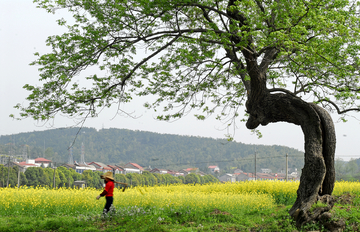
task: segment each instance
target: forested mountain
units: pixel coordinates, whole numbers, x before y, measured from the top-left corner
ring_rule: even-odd
[[[299,169],[303,168],[303,153],[294,149],[282,146],[249,145],[237,142],[229,142],[225,139],[216,139],[200,137],[174,135],[114,128],[97,130],[93,128],[82,128],[79,132],[79,128],[62,128],[43,131],[37,131],[4,136],[0,136],[0,153],[5,154],[11,153],[18,155],[25,153],[31,158],[44,157],[58,163],[67,163],[69,154],[69,145],[73,143],[73,154],[74,160],[80,161],[81,149],[82,142],[84,144],[85,158],[86,162],[96,161],[108,164],[124,164],[130,162],[134,162],[144,166],[163,168],[181,169],[187,167],[198,167],[202,170],[206,170],[208,165],[217,165],[222,169],[229,172],[235,168],[239,168],[246,172],[254,172],[255,152],[256,150],[257,157],[256,166],[258,171],[262,168],[271,168],[275,173],[285,168],[285,155],[289,154],[289,167],[295,167]]]

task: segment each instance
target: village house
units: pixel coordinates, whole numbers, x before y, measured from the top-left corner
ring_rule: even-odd
[[[199,172],[199,168],[186,168],[188,169],[183,169],[186,173],[187,174],[193,173],[197,174]]]
[[[286,180],[286,176],[285,173],[278,173],[280,174],[276,173],[275,175],[275,179],[278,180],[282,180],[280,181]]]
[[[301,173],[299,173],[297,168],[288,168],[287,172],[288,176],[288,180],[299,180],[299,177]],[[285,180],[286,178],[286,173],[284,169],[280,169],[282,170],[279,170],[278,175],[281,175],[285,176]]]
[[[99,171],[104,173],[108,172],[112,172],[114,170],[108,166],[100,162],[90,162],[92,163],[88,163],[88,165],[93,165],[96,169],[96,171]]]
[[[255,180],[255,175],[252,173],[248,173],[243,172],[239,173],[234,173],[234,174],[236,177],[236,181],[246,181]]]
[[[175,177],[182,176],[184,176],[184,174],[179,172],[179,171],[168,170],[168,174],[169,174]]]
[[[66,169],[71,169],[76,170],[76,165],[74,164],[64,164],[60,166],[62,166],[68,168]]]
[[[39,166],[37,167],[42,167],[42,166],[46,168],[47,167],[49,167],[52,161],[41,157],[37,158],[33,161],[35,161],[35,165]]]
[[[256,178],[258,180],[275,180],[276,178],[274,174],[266,173],[257,173]]]
[[[247,173],[243,172],[241,173],[234,173],[234,174],[236,177],[236,181],[243,181],[260,180],[283,180],[285,179],[285,175],[283,174],[265,173],[256,173],[256,177],[254,173]]]
[[[27,168],[32,167],[38,167],[34,164],[25,162],[15,162],[11,161],[9,164],[10,168],[11,167],[17,166],[20,170],[20,171],[24,173],[25,172]]]
[[[183,170],[179,170],[180,175],[185,176],[189,174],[185,169],[181,169]]]
[[[220,168],[219,167],[214,165],[215,166],[209,166],[208,168],[211,174],[219,173],[220,172]]]
[[[164,169],[155,168],[150,171],[152,173],[165,174],[169,174],[175,177],[182,176],[184,176],[184,173],[182,173],[179,171],[170,170]]]
[[[85,170],[89,170],[93,172],[98,170],[97,169],[94,165],[91,165],[79,164],[75,162],[75,164],[66,164],[60,165],[65,167],[66,167],[66,168],[75,170],[78,173],[82,174]]]
[[[112,169],[113,175],[118,174],[123,174],[124,170],[123,168],[115,165],[106,165]]]
[[[230,182],[232,183],[236,181],[236,179],[235,175],[227,173],[228,174],[222,175],[224,176],[219,177],[219,181],[222,182]]]
[[[161,169],[155,168],[150,171],[151,173],[166,174],[168,173],[168,170],[165,169]]]
[[[243,173],[243,170],[242,170],[238,168],[237,167],[234,171],[234,173]]]
[[[298,177],[298,173],[297,168],[292,168],[294,169],[289,169],[289,172],[288,173],[290,174],[291,178],[297,178]]]
[[[272,173],[272,170],[267,168],[261,168],[261,172],[264,173]]]
[[[24,162],[19,162],[18,164],[22,166],[22,167],[21,171],[24,172],[25,172],[27,168],[32,167],[40,167],[41,164],[38,163],[38,164],[35,163],[35,159],[26,159],[26,161]]]
[[[129,163],[125,165],[124,166],[124,174],[131,173],[136,173],[141,174],[144,169],[139,165],[135,163]]]
[[[97,171],[97,168],[93,165],[77,164],[75,164],[75,171],[78,173],[82,174],[85,170],[96,171]]]
[[[37,158],[35,159],[26,159],[26,161],[20,162],[10,162],[10,167],[17,166],[19,167],[21,172],[25,172],[27,168],[32,167],[49,167],[52,161],[44,158]]]
[[[284,173],[279,173],[275,175],[277,176],[276,179],[281,180],[286,180],[286,174]],[[292,175],[288,174],[287,178],[289,179],[287,180],[299,180],[299,177],[296,175]]]

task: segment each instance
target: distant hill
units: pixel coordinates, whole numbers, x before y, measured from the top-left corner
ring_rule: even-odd
[[[32,158],[43,157],[50,159],[58,163],[67,163],[69,154],[68,147],[75,140],[73,147],[73,154],[74,160],[80,161],[81,147],[82,142],[84,144],[85,152],[85,159],[87,162],[96,161],[108,164],[124,164],[130,162],[134,162],[144,166],[149,166],[161,168],[169,168],[178,169],[186,167],[198,167],[202,170],[206,170],[208,165],[218,165],[220,168],[229,172],[235,168],[239,168],[246,172],[254,172],[254,157],[255,150],[257,155],[257,171],[261,168],[271,168],[275,173],[285,168],[285,155],[289,154],[289,167],[295,167],[299,169],[303,168],[303,152],[283,146],[250,145],[237,142],[229,142],[224,139],[216,139],[200,137],[174,135],[114,128],[97,130],[93,128],[82,128],[79,133],[79,128],[61,128],[42,131],[37,131],[12,135],[0,136],[0,153],[9,154],[10,150],[14,153],[18,155],[26,153]]]

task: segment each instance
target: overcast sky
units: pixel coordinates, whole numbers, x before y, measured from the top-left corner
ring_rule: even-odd
[[[58,117],[50,124],[42,125],[30,119],[19,121],[11,119],[8,115],[20,113],[12,107],[18,103],[26,105],[27,92],[21,88],[26,84],[37,84],[39,79],[37,68],[28,64],[35,59],[34,52],[42,54],[51,51],[45,44],[47,36],[63,33],[65,29],[58,26],[55,20],[60,18],[70,16],[65,13],[48,14],[45,10],[36,8],[31,0],[0,0],[0,67],[1,73],[0,96],[1,101],[0,120],[0,135],[5,135],[63,127],[73,126],[76,122],[65,117]],[[162,133],[184,135],[218,138],[225,138],[227,131],[221,130],[224,128],[223,124],[212,117],[204,121],[198,121],[191,115],[171,123],[154,120],[155,113],[146,109],[142,106],[146,99],[139,99],[125,106],[121,109],[134,113],[139,118],[135,119],[130,117],[118,116],[114,118],[116,110],[116,106],[112,109],[102,112],[98,118],[86,120],[84,127],[105,128],[121,128]],[[263,134],[263,138],[259,139],[244,127],[246,126],[239,122],[234,137],[235,141],[250,144],[283,145],[304,151],[304,140],[300,127],[285,123],[278,123],[259,128]],[[359,148],[360,122],[352,117],[347,123],[335,122],[337,137],[337,148],[336,157],[342,157],[345,161],[351,158],[360,158]],[[334,120],[338,122],[338,115],[333,115]]]

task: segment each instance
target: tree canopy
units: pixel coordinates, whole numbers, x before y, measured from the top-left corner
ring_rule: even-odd
[[[82,0],[34,0],[38,5],[50,12],[54,12],[62,8],[67,9],[73,16],[73,22],[70,26],[65,19],[59,19],[58,24],[68,27],[68,32],[61,35],[50,36],[45,43],[53,49],[51,53],[42,55],[31,64],[40,66],[42,86],[25,85],[24,88],[30,91],[28,106],[17,105],[22,111],[21,116],[45,120],[59,112],[69,115],[96,116],[101,107],[109,107],[115,103],[131,101],[133,95],[144,96],[151,94],[158,96],[156,100],[145,105],[149,108],[163,106],[164,113],[157,118],[166,120],[183,116],[191,108],[201,108],[205,114],[196,116],[202,120],[217,107],[221,107],[219,118],[231,116],[232,121],[238,114],[238,107],[243,104],[251,90],[251,72],[261,70],[263,83],[273,91],[280,91],[301,96],[307,94],[312,101],[323,104],[341,113],[359,109],[357,101],[359,92],[359,32],[358,1],[338,0],[308,0],[304,1],[290,0],[244,0],[240,1],[230,0],[222,1],[156,0],[130,1],[114,0],[110,1]],[[92,65],[100,70],[95,74],[86,76],[86,81],[78,82],[73,78]]]

